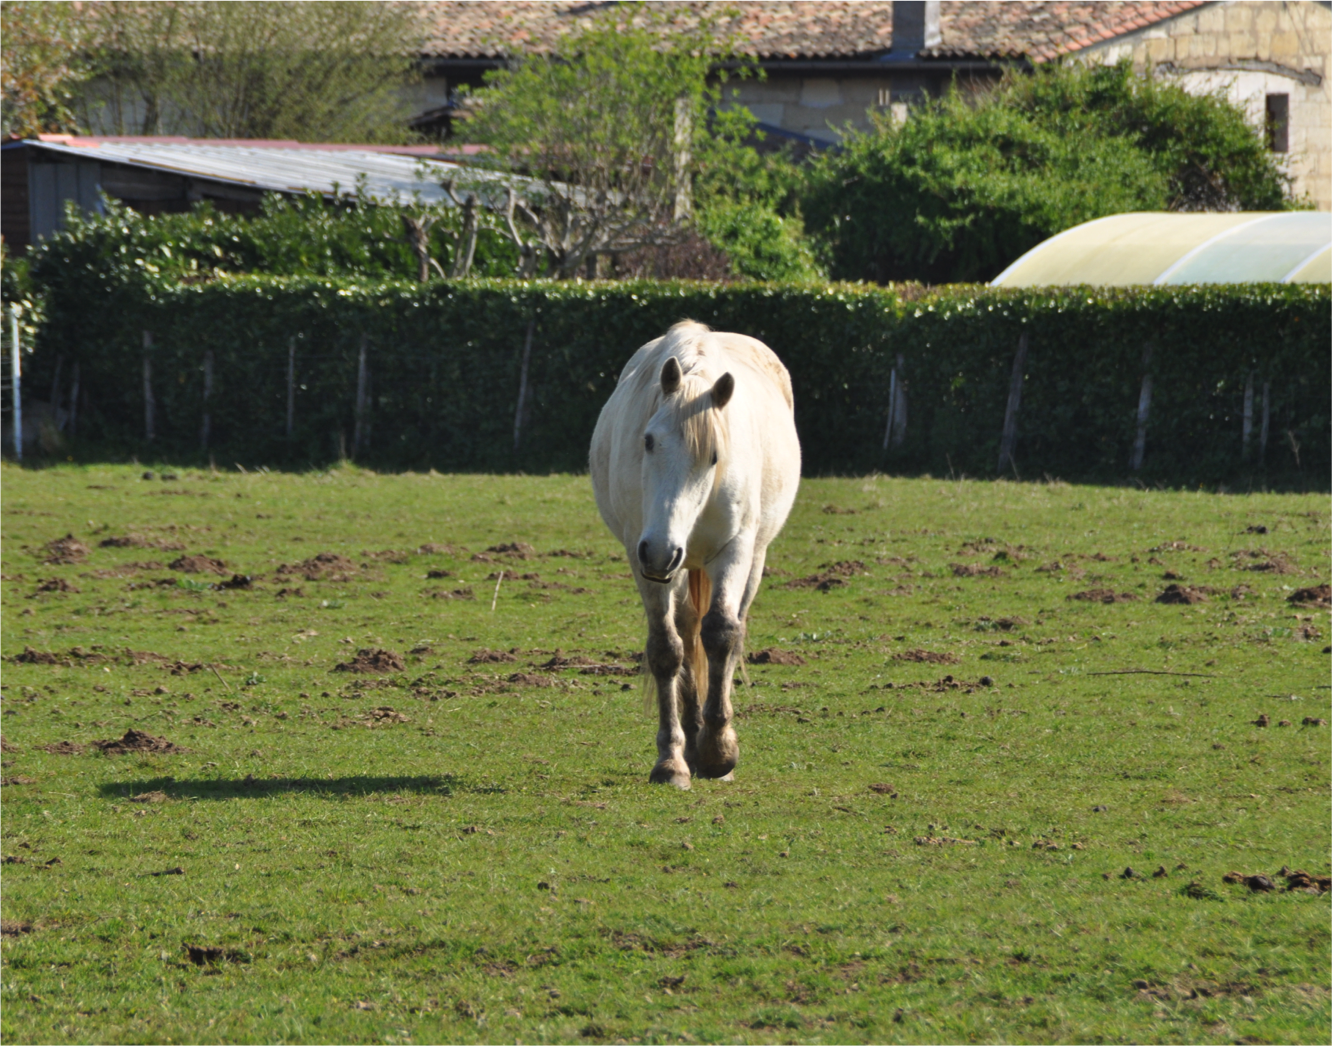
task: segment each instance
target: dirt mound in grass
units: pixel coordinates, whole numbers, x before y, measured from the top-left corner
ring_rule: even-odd
[[[130,728],[121,738],[96,741],[92,742],[93,747],[109,755],[136,753],[178,754],[190,751],[178,746],[166,739]]]
[[[44,746],[43,750],[50,754],[71,755],[76,755],[83,754],[86,750],[87,746],[67,741],[62,741]]]
[[[567,655],[557,649],[549,660],[535,667],[545,671],[557,671],[569,668],[577,668],[596,667],[601,663],[579,654]]]
[[[183,543],[175,542],[164,539],[156,539],[134,534],[130,534],[120,537],[110,537],[103,540],[98,544],[100,548],[149,548],[164,551],[183,551],[187,548]]]
[[[550,676],[522,672],[511,674],[505,681],[512,684],[535,687],[548,687],[556,685],[556,680]]]
[[[19,747],[9,742],[0,735],[0,752],[15,752],[20,750]]]
[[[41,581],[33,593],[34,596],[39,594],[53,592],[78,594],[80,590],[62,578],[51,578]]]
[[[487,664],[510,663],[516,662],[517,658],[514,653],[483,648],[473,653],[467,660],[467,664]]]
[[[86,652],[80,647],[74,647],[64,654],[40,651],[26,645],[24,651],[5,659],[15,663],[43,665],[60,665],[69,667],[80,664],[94,666],[114,659],[102,653]]]
[[[758,665],[801,666],[806,664],[805,659],[799,654],[774,648],[767,648],[760,651],[749,653],[747,657],[748,663]]]
[[[461,550],[450,544],[429,542],[421,545],[416,550],[416,555],[457,555]]]
[[[29,922],[5,919],[0,921],[0,936],[6,937],[23,935],[33,932],[33,924]]]
[[[49,565],[71,565],[86,559],[90,552],[89,548],[76,538],[69,532],[65,537],[51,540],[42,549],[43,561]]]
[[[893,654],[893,660],[913,663],[956,664],[960,659],[954,654],[947,652],[932,652],[917,648]]]
[[[461,588],[450,591],[446,590],[437,590],[427,593],[432,599],[447,600],[475,600],[475,595],[472,589],[468,588]]]
[[[23,652],[8,659],[16,663],[21,663],[43,665],[57,665],[61,663],[60,659],[55,653],[40,651],[26,645]]]
[[[186,573],[209,573],[224,576],[230,573],[223,561],[203,555],[189,555],[179,557],[168,564],[169,569]]]
[[[1004,571],[995,566],[983,567],[976,564],[964,564],[952,563],[950,567],[954,577],[984,577],[1001,578],[1007,576]]]
[[[488,547],[485,552],[476,554],[471,557],[474,561],[483,562],[490,562],[492,555],[497,555],[524,560],[536,557],[536,551],[534,547],[524,542],[517,541],[515,542],[501,543]]]
[[[351,661],[337,664],[333,671],[369,674],[378,674],[405,670],[406,665],[402,657],[395,652],[379,648],[364,648],[357,651],[356,655]]]
[[[358,571],[357,565],[350,559],[340,554],[328,552],[322,552],[296,565],[281,564],[274,573],[283,576],[296,575],[310,581],[330,580],[334,581],[347,580]]]
[[[1332,585],[1322,584],[1317,586],[1302,588],[1297,590],[1287,597],[1288,603],[1317,608],[1327,608],[1332,607]]]
[[[1079,601],[1096,602],[1106,604],[1111,604],[1134,601],[1137,597],[1131,593],[1116,593],[1112,589],[1100,588],[1094,588],[1069,595],[1066,599]]]
[[[1171,584],[1155,599],[1155,603],[1166,604],[1191,605],[1206,602],[1210,593],[1209,589],[1176,584]]]
[[[846,578],[865,573],[865,565],[862,561],[854,560],[822,565],[818,573],[786,582],[783,587],[791,589],[802,589],[813,588],[820,591],[826,591],[846,585]]]

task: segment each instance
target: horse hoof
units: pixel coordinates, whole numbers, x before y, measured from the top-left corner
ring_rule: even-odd
[[[715,734],[705,726],[697,739],[697,755],[698,763],[695,769],[696,776],[712,779],[727,779],[738,763],[738,743],[734,730],[727,726]]]
[[[655,766],[650,775],[649,782],[656,784],[669,784],[681,790],[689,790],[691,786],[691,779],[689,769],[666,763]]]

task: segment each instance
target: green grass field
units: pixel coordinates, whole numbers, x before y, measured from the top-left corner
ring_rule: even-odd
[[[633,668],[645,624],[622,552],[600,525],[586,477],[380,476],[349,468],[309,475],[195,473],[143,480],[137,467],[3,468],[3,1034],[5,1042],[1328,1042],[1329,894],[1286,890],[1281,867],[1329,874],[1329,727],[1328,613],[1291,595],[1328,581],[1327,497],[1156,492],[1074,486],[876,478],[806,481],[750,620],[749,651],[781,650],[804,664],[752,664],[737,697],[741,761],[733,783],[697,781],[688,793],[646,783],[656,750]],[[94,746],[134,729],[185,750],[115,754]],[[401,667],[378,674],[335,670],[364,650]],[[170,569],[183,555],[218,559],[223,575]],[[1222,881],[1229,871],[1273,877],[1272,893]],[[1153,601],[1172,582],[1204,596],[1192,605]],[[252,588],[211,589],[236,573],[254,577]],[[484,551],[520,541],[534,552]]]

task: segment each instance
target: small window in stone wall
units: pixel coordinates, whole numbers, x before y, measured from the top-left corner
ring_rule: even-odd
[[[1289,94],[1266,94],[1266,137],[1269,150],[1274,152],[1285,153],[1289,151]]]

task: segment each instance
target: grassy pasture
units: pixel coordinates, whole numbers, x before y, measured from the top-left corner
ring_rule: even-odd
[[[654,735],[632,676],[543,667],[556,656],[630,667],[644,626],[622,553],[599,524],[586,477],[196,473],[146,481],[128,467],[3,468],[3,1035],[7,1042],[929,1041],[1326,1042],[1329,1037],[1329,896],[1250,892],[1223,873],[1329,872],[1329,728],[1301,723],[1329,715],[1327,613],[1289,604],[1291,591],[1328,580],[1329,513],[1325,496],[1213,494],[883,478],[806,481],[750,621],[749,649],[794,652],[804,665],[753,665],[737,695],[741,761],[734,783],[697,782],[689,793],[647,785]],[[86,746],[136,728],[189,751],[111,755]],[[334,671],[364,648],[401,654],[404,669],[376,675]],[[1170,572],[1212,592],[1198,605],[1155,604]],[[71,532],[90,552],[47,565],[47,543]],[[226,576],[170,570],[187,553],[224,561]],[[211,590],[234,571],[255,576],[253,589]],[[482,550],[513,541],[535,546],[529,559]],[[1109,603],[1068,598],[1096,588],[1135,598]],[[320,552],[352,560],[294,573]],[[481,650],[511,652],[512,662],[468,663]],[[24,648],[55,655],[53,665],[22,660]]]

